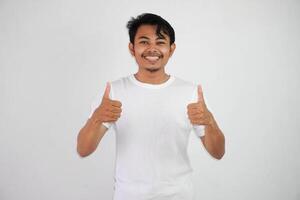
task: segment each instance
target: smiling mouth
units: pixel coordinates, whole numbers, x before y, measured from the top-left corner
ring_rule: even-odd
[[[143,56],[143,58],[151,63],[157,62],[161,57],[162,56]]]

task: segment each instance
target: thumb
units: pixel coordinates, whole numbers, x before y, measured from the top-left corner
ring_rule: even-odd
[[[109,82],[106,83],[106,88],[104,93],[103,98],[109,98],[107,99],[111,98],[109,96],[111,87]]]
[[[198,85],[198,91],[197,89],[198,93],[198,102],[204,102],[203,91],[201,85]]]

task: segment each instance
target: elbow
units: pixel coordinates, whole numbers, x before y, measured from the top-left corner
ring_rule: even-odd
[[[215,159],[220,160],[223,158],[224,154],[220,155],[214,156]]]
[[[77,144],[77,154],[82,158],[89,156],[91,153],[91,151],[86,148],[82,147],[81,145]]]
[[[222,135],[222,142],[221,147],[218,151],[218,152],[214,157],[218,160],[220,160],[224,157],[225,153],[225,138],[223,134]]]
[[[87,157],[85,156],[89,156],[86,154],[88,153],[82,150],[77,146],[77,154],[82,158]]]
[[[225,153],[225,151],[222,152],[222,153],[214,155],[213,157],[218,160],[221,160],[223,157]]]
[[[77,154],[82,158],[89,156],[91,153],[87,151],[79,150],[81,149],[77,148]]]

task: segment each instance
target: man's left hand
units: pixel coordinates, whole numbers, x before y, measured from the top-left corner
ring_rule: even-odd
[[[213,117],[211,113],[207,108],[204,100],[202,88],[199,84],[198,87],[198,101],[195,103],[188,104],[187,108],[188,112],[187,110],[188,117],[193,125],[210,125],[213,121]]]

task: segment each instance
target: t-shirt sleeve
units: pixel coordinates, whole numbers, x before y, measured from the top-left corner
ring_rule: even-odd
[[[193,132],[197,135],[195,136],[201,137],[205,135],[205,126],[203,125],[192,125],[193,127]],[[199,86],[195,85],[194,91],[193,94],[192,103],[196,103],[198,100],[198,89],[197,87]],[[203,89],[203,86],[202,87]]]
[[[96,109],[101,104],[102,100],[102,99],[104,92],[105,88],[102,93],[97,94],[95,98],[93,100],[90,107],[90,112],[88,118],[92,118],[91,117]],[[103,122],[102,124],[107,128],[109,129],[111,127],[112,123],[110,122]],[[111,87],[109,96],[112,100],[113,98],[112,83],[111,85],[110,83]]]

